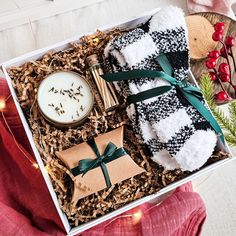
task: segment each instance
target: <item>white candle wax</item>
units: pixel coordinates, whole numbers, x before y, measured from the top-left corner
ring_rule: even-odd
[[[86,118],[91,110],[93,106],[93,95],[90,87],[86,80],[82,78],[79,74],[72,72],[65,72],[56,72],[46,77],[41,83],[38,90],[38,105],[41,112],[46,119],[52,122],[63,126],[64,125],[66,126],[76,124]]]

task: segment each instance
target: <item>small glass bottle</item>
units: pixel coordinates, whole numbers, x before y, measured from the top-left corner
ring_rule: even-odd
[[[89,69],[94,80],[98,89],[100,96],[101,96],[105,111],[108,112],[116,108],[119,104],[115,91],[112,84],[106,82],[100,75],[104,74],[100,62],[99,64],[98,56],[95,54],[91,54],[93,55],[88,56],[86,60],[89,66]]]

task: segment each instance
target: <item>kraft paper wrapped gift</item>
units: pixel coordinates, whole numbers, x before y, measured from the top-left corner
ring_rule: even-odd
[[[144,169],[140,168],[132,159],[123,148],[123,132],[124,128],[122,127],[116,129],[104,134],[100,135],[93,140],[95,141],[84,142],[66,150],[60,152],[56,152],[56,154],[67,166],[71,170],[75,177],[74,180],[74,190],[72,200],[73,205],[77,205],[76,204],[78,200],[112,185],[120,182],[127,179],[144,172]],[[80,171],[79,165],[83,170],[82,161],[87,164],[88,170]],[[112,150],[108,150],[112,145],[113,149],[113,159],[112,156]],[[96,152],[96,147],[100,153],[97,156]],[[94,149],[88,143],[92,144],[96,146]],[[108,178],[104,177],[107,174]]]

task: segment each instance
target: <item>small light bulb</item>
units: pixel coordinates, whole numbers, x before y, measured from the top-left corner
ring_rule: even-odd
[[[50,170],[50,166],[48,164],[45,166],[44,167],[47,173],[48,171],[48,174]]]
[[[99,38],[97,37],[93,39],[93,43],[96,44],[100,43],[99,42]]]
[[[36,163],[35,162],[32,166],[37,169],[39,168],[38,164]]]
[[[137,212],[132,215],[133,225],[134,223],[134,225],[139,223],[142,217],[142,211],[139,209]]]
[[[0,111],[2,111],[6,106],[5,101],[4,100],[0,100]]]

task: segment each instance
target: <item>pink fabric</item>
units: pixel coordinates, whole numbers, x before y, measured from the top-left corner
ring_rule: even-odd
[[[35,169],[20,150],[16,146],[14,139],[8,132],[2,117],[0,113],[0,198],[0,235],[6,235],[11,236],[15,235],[19,236],[32,235],[36,236],[39,235],[64,235],[63,227],[52,201],[39,169]],[[16,137],[22,145],[21,148],[30,158],[34,159],[31,149],[14,105],[14,104],[11,98],[7,103],[7,105],[4,114]],[[4,80],[0,78],[0,99],[6,98],[9,94],[9,91]],[[23,145],[27,149],[23,149]]]
[[[166,199],[158,206],[153,207],[153,205],[149,203],[143,204],[142,206],[125,213],[124,215],[128,215],[136,212],[140,209],[144,213],[139,224],[133,224],[132,218],[128,217],[123,218],[119,218],[115,220],[110,220],[97,226],[82,234],[84,236],[108,236],[106,235],[115,236],[154,236],[158,235],[163,236],[180,236],[187,235],[191,236],[200,235],[202,227],[206,217],[206,212],[204,204],[201,198],[197,193],[193,192],[191,182],[176,189],[176,192]]]
[[[214,12],[222,14],[232,18],[232,19],[236,20],[235,16],[236,12],[236,0],[187,0],[188,5],[188,9],[190,13],[205,12]]]
[[[35,169],[22,153],[16,146],[14,139],[9,133],[0,114],[0,212],[0,235],[17,236],[33,235],[34,236],[65,235],[63,227],[43,179],[39,170]],[[154,207],[150,202],[139,207],[143,211],[143,216],[141,220],[138,224],[134,225],[130,223],[131,218],[122,218],[107,221],[83,233],[82,236],[98,236],[102,235],[111,236],[139,236],[143,235],[147,236],[160,235],[158,236],[173,235],[190,235],[192,236],[200,234],[203,223],[206,217],[206,212],[204,204],[199,194],[192,191],[191,182],[179,188],[160,205]],[[11,98],[7,103],[4,113],[11,128],[19,142],[24,152],[33,159],[33,155]],[[0,99],[6,98],[9,93],[5,80],[0,78]],[[138,211],[134,208],[132,211],[124,213],[123,216]]]

